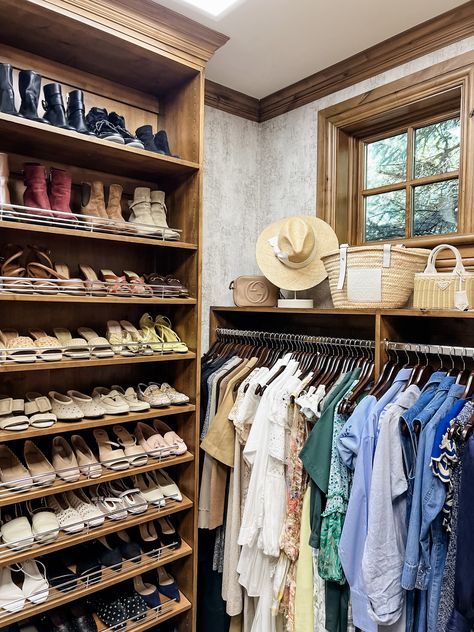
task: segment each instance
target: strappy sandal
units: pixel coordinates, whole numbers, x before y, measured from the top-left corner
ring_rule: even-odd
[[[57,294],[59,291],[59,284],[52,281],[49,279],[64,280],[54,268],[49,251],[42,250],[36,246],[27,246],[30,250],[27,256],[26,263],[27,276],[32,280],[34,291],[43,294]],[[38,279],[36,282],[34,279]]]
[[[128,513],[122,498],[111,495],[106,485],[101,485],[91,488],[91,499],[96,506],[103,512],[106,517],[112,520],[121,520],[127,518]]]
[[[114,352],[109,341],[104,337],[98,335],[92,328],[86,327],[79,327],[78,332],[87,342],[89,346],[91,355],[98,358],[106,358],[114,356]]]
[[[187,452],[187,447],[184,441],[174,430],[164,422],[156,418],[153,422],[153,426],[157,432],[163,436],[164,441],[168,444],[174,455],[181,455]]]
[[[138,345],[133,343],[130,334],[122,329],[120,323],[115,320],[109,320],[107,323],[107,328],[106,335],[107,339],[111,345],[114,353],[128,357],[136,355],[139,350]]]
[[[63,352],[65,356],[75,359],[88,359],[91,357],[91,353],[87,344],[83,338],[73,338],[71,332],[65,328],[54,328],[53,330],[54,334],[59,341],[63,348]]]
[[[3,278],[1,283],[1,287],[4,291],[24,293],[33,292],[33,284],[28,279],[24,278],[26,275],[26,268],[21,264],[20,260],[24,253],[24,251],[19,245],[7,244],[4,249],[2,259],[2,263],[0,269],[0,274]]]
[[[189,298],[189,290],[177,279],[171,275],[167,275],[164,280],[166,286],[170,287],[175,294],[179,298]]]
[[[25,405],[25,413],[28,417],[30,426],[36,428],[46,428],[50,427],[56,423],[57,419],[56,415],[52,411],[52,406],[48,397],[44,396],[37,392],[27,392],[25,396],[26,400]]]
[[[170,320],[164,316],[157,316],[155,319],[155,326],[159,334],[164,341],[165,349],[167,349],[174,353],[187,353],[189,350],[186,344],[181,341],[181,340],[174,330],[172,330]]]
[[[123,273],[125,277],[129,284],[132,295],[136,295],[145,298],[149,298],[153,297],[153,291],[151,287],[145,283],[145,280],[143,276],[139,276],[137,273],[128,270],[124,270]]]
[[[121,320],[119,323],[122,329],[128,334],[132,341],[137,342],[138,344],[136,352],[146,355],[153,355],[153,350],[146,344],[145,337],[142,331],[138,330],[132,323],[126,320]],[[128,347],[132,350],[135,348]]]
[[[132,467],[138,467],[146,465],[148,461],[148,456],[143,447],[138,444],[136,437],[131,435],[125,427],[120,425],[113,426],[113,431],[117,437],[118,442],[123,449],[126,457],[128,458],[129,462]]]
[[[128,512],[132,514],[140,514],[144,512],[148,509],[148,502],[139,489],[135,487],[130,488],[122,479],[117,479],[119,480],[109,482],[106,486],[111,495],[121,499]]]
[[[55,337],[47,335],[45,331],[40,329],[30,329],[29,332],[34,341],[34,345],[38,348],[38,356],[41,360],[48,361],[61,361],[63,356],[59,340]]]
[[[118,277],[112,270],[106,269],[102,269],[100,272],[102,279],[105,283],[105,286],[108,294],[116,296],[128,297],[132,296],[132,292],[129,285],[126,282],[125,277]]]
[[[60,278],[64,279],[60,284],[63,293],[70,295],[85,295],[86,287],[82,279],[78,278],[71,278],[70,274],[69,265],[62,263],[63,264],[55,263],[55,269],[58,274]]]
[[[93,432],[94,437],[97,443],[100,463],[111,470],[124,470],[129,468],[129,460],[126,456],[124,451],[119,443],[110,440],[106,431],[105,430],[96,428]]]
[[[10,431],[22,431],[28,429],[30,423],[28,418],[25,413],[25,402],[21,399],[14,399],[10,397],[6,397],[0,396],[0,429]]]
[[[35,348],[35,343],[29,336],[20,336],[17,330],[13,329],[4,329],[0,331],[0,340],[5,350],[6,358],[18,363],[31,363],[36,361],[38,352]]]
[[[156,331],[154,321],[150,314],[144,313],[140,319],[139,324],[145,343],[153,352],[164,353],[169,353],[170,351],[165,348],[164,342],[163,338],[158,335]]]
[[[107,291],[104,282],[99,280],[96,273],[90,265],[79,264],[79,268],[84,278],[85,282],[85,286],[86,292],[94,296],[107,296]]]

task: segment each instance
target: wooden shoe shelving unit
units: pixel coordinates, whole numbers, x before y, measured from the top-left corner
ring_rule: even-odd
[[[12,221],[0,208],[0,249],[7,244],[36,245],[50,250],[54,261],[68,264],[76,277],[78,264],[87,264],[96,270],[108,268],[119,274],[125,269],[177,276],[190,290],[190,299],[131,298],[16,294],[0,293],[0,329],[14,327],[23,335],[31,328],[43,328],[51,334],[53,327],[67,327],[75,334],[79,326],[90,326],[103,336],[108,319],[126,319],[136,324],[143,313],[168,316],[180,337],[189,346],[189,353],[21,364],[0,364],[0,395],[23,397],[27,391],[78,390],[89,393],[95,386],[167,381],[190,396],[190,405],[160,410],[68,424],[59,422],[46,430],[31,429],[21,432],[0,431],[0,439],[21,454],[24,439],[33,439],[49,458],[52,436],[77,432],[89,439],[92,428],[124,423],[132,431],[136,422],[161,417],[181,435],[189,448],[187,454],[120,472],[104,469],[100,479],[81,479],[70,484],[58,479],[52,487],[17,493],[0,490],[2,517],[14,504],[159,468],[168,468],[183,496],[182,502],[171,501],[161,510],[150,505],[145,513],[122,520],[107,520],[101,527],[70,535],[62,532],[55,542],[20,551],[8,550],[0,542],[0,567],[37,557],[172,513],[183,542],[180,548],[153,560],[144,554],[138,564],[125,563],[121,573],[104,572],[100,581],[90,586],[83,584],[67,594],[53,590],[45,604],[30,605],[13,614],[0,610],[0,629],[168,563],[183,596],[179,603],[166,603],[157,611],[150,611],[144,619],[127,623],[126,632],[141,632],[172,618],[179,632],[194,632],[197,565],[197,491],[199,428],[199,374],[201,311],[202,185],[204,91],[205,63],[228,38],[146,0],[2,0],[0,27],[0,62],[13,64],[15,91],[19,69],[31,69],[42,75],[44,83],[61,82],[64,99],[71,89],[83,89],[87,111],[95,105],[123,115],[129,130],[148,124],[167,131],[171,148],[180,158],[159,155],[0,113],[0,151],[9,155],[11,203],[22,205],[22,164],[29,161],[69,170],[73,183],[71,206],[76,214],[80,210],[80,183],[101,180],[105,185],[122,184],[124,215],[137,185],[166,191],[169,226],[181,231],[181,241],[167,242],[145,236],[105,233],[61,226]]]

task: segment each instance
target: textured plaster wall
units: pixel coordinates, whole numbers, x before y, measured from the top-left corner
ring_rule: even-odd
[[[203,350],[207,345],[209,305],[232,305],[232,296],[228,289],[229,282],[238,275],[258,273],[255,258],[255,240],[264,226],[283,217],[296,214],[314,214],[316,210],[316,178],[317,118],[319,110],[433,65],[455,56],[474,49],[474,36],[405,64],[259,125],[208,107],[205,112],[204,234],[203,283]]]

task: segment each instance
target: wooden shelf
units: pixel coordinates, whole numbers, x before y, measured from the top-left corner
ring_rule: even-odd
[[[7,364],[0,364],[0,373],[12,373],[16,372],[67,369],[86,367],[115,366],[134,364],[161,362],[167,362],[183,360],[191,360],[196,358],[196,354],[192,351],[187,353],[161,354],[155,354],[151,356],[142,356],[128,357],[116,356],[104,359],[94,358],[83,360],[70,360],[64,359],[59,361],[49,362],[40,360],[34,363],[24,363],[10,362]]]
[[[6,220],[0,214],[0,228],[23,231],[60,235],[90,239],[119,242],[123,244],[131,243],[152,246],[182,250],[198,250],[197,244],[179,241],[168,241],[143,237],[115,234],[96,231],[67,228],[30,223]]]
[[[77,422],[57,422],[48,428],[29,428],[23,431],[10,431],[0,430],[0,443],[24,439],[32,439],[49,435],[71,432],[78,432],[89,429],[119,424],[130,423],[193,412],[197,409],[194,404],[180,406],[170,406],[169,408],[151,409],[145,412],[139,413],[131,413],[123,415],[106,415],[102,418],[98,419],[87,419]]]
[[[200,164],[100,139],[94,136],[90,136],[6,114],[0,112],[0,126],[1,150],[35,157],[43,161],[48,160],[145,181],[155,181],[162,177],[180,180],[198,171]]]
[[[348,309],[342,308],[338,309],[334,308],[320,309],[299,309],[271,307],[249,307],[217,306],[211,308],[211,312],[222,313],[228,312],[233,313],[280,314],[309,315],[319,315],[323,316],[328,315],[352,315],[356,316],[360,315],[371,316],[419,316],[437,318],[474,318],[474,311],[442,310],[423,310],[411,308],[397,309]]]
[[[129,514],[129,517],[121,521],[107,520],[102,526],[98,527],[90,528],[83,532],[75,534],[68,534],[61,531],[59,537],[53,542],[47,545],[35,544],[27,550],[17,551],[6,549],[4,554],[0,552],[0,568],[15,563],[34,558],[77,545],[84,542],[104,536],[117,531],[117,529],[124,530],[128,529],[137,525],[188,510],[193,507],[193,503],[190,499],[183,495],[183,499],[181,503],[174,501],[169,502],[171,506],[159,509],[151,505],[148,510],[142,514],[138,515]]]
[[[72,482],[68,482],[58,479],[51,485],[47,487],[38,487],[22,492],[13,491],[10,493],[0,496],[0,507],[7,506],[13,504],[47,496],[63,493],[67,491],[90,486],[155,470],[168,468],[194,461],[194,455],[187,451],[184,455],[161,460],[151,459],[146,465],[117,471],[111,470],[104,468],[101,476],[94,479],[84,477],[82,474],[79,480]]]
[[[163,299],[157,298],[119,297],[111,296],[103,297],[64,295],[35,295],[0,292],[0,301],[17,302],[34,302],[57,303],[106,304],[120,304],[124,306],[128,304],[153,305],[197,305],[197,300],[193,298],[183,299],[175,298]]]
[[[21,611],[14,613],[8,613],[4,610],[0,614],[0,625],[3,627],[24,619],[35,616],[47,610],[67,604],[117,584],[185,557],[191,555],[192,549],[184,540],[179,548],[167,554],[163,554],[158,558],[153,558],[143,555],[141,562],[137,563],[124,560],[121,571],[114,571],[108,568],[102,567],[102,579],[94,584],[88,585],[78,579],[78,585],[75,589],[65,593],[50,587],[49,597],[44,603],[36,605],[28,602]]]

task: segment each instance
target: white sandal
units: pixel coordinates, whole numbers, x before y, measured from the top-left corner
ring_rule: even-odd
[[[71,332],[66,328],[54,328],[53,330],[54,334],[59,341],[63,348],[63,352],[65,356],[74,359],[88,359],[91,357],[91,353],[87,344],[83,338],[73,338]]]
[[[49,593],[49,584],[46,578],[46,569],[44,565],[40,560],[29,559],[17,565],[17,568],[13,567],[14,572],[16,571],[23,572],[24,576],[24,579],[22,587],[22,593],[27,600],[34,604],[39,604],[43,603],[48,599]],[[40,571],[39,564],[43,572]]]
[[[54,511],[60,528],[67,533],[77,533],[83,530],[86,526],[81,516],[70,504],[64,494],[59,494],[61,495],[48,497],[46,501],[48,506]]]
[[[47,428],[52,426],[57,420],[57,416],[52,411],[52,406],[50,401],[47,397],[35,392],[26,392],[25,413],[28,416],[30,425],[35,428]]]
[[[12,579],[10,567],[7,566],[0,569],[0,608],[8,612],[13,613],[21,611],[25,606],[26,600],[24,595],[22,589],[15,584]]]
[[[110,440],[106,431],[102,429],[94,429],[93,434],[98,446],[99,457],[99,461],[106,467],[113,470],[127,470],[130,466],[129,460],[126,456],[124,451],[119,444]]]
[[[25,404],[24,400],[20,399],[14,399],[10,397],[2,397],[0,399],[0,429],[11,431],[22,431],[27,429],[30,424],[28,417],[24,414]]]
[[[38,349],[37,353],[39,358],[44,361],[61,361],[63,356],[59,340],[55,337],[47,335],[46,332],[40,329],[32,329],[28,331],[34,342],[34,344]]]
[[[37,352],[35,348],[34,342],[29,336],[20,336],[17,330],[11,329],[0,330],[0,340],[4,347],[5,351],[6,359],[18,363],[31,363],[36,361],[37,357]]]
[[[127,488],[122,478],[118,480],[109,482],[106,487],[112,496],[116,497],[122,500],[124,506],[129,513],[138,515],[148,510],[148,501],[138,488]]]
[[[137,444],[137,438],[131,435],[125,427],[120,425],[113,426],[113,431],[117,437],[119,444],[123,447],[125,455],[128,459],[131,466],[134,467],[138,467],[146,465],[148,461],[148,456],[142,446]]]
[[[127,518],[128,513],[122,498],[111,495],[108,495],[107,487],[103,485],[99,485],[91,489],[91,499],[98,508],[108,518],[112,520],[121,520]]]
[[[98,358],[108,358],[114,356],[114,352],[110,343],[106,338],[98,335],[92,328],[86,327],[79,327],[78,332],[87,342],[89,346],[91,355]]]

